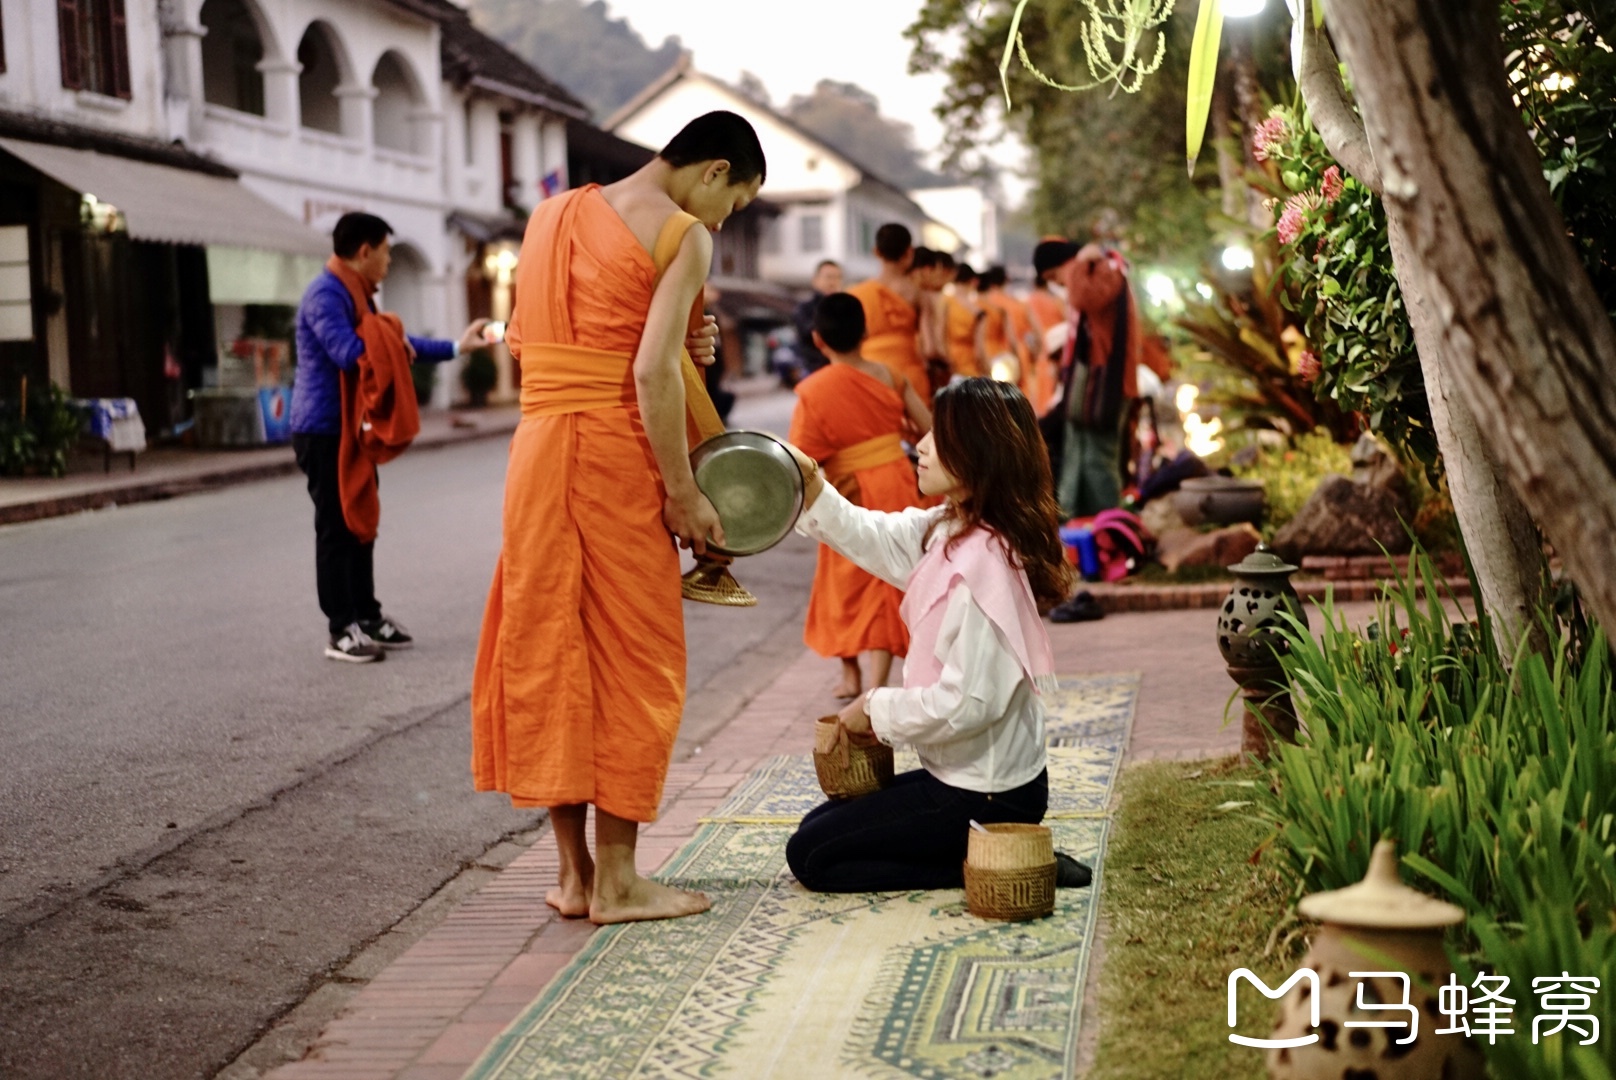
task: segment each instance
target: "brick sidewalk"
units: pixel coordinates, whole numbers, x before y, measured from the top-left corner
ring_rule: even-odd
[[[588,922],[558,919],[542,901],[556,879],[558,858],[546,835],[372,980],[325,1029],[304,1058],[267,1074],[273,1080],[457,1080],[487,1046],[545,987],[594,933]],[[1144,673],[1128,759],[1208,757],[1236,753],[1240,740],[1239,725],[1221,725],[1222,709],[1233,688],[1213,642],[1214,618],[1204,610],[1119,614],[1098,622],[1050,627],[1060,674],[1134,671]],[[835,663],[805,652],[707,743],[670,769],[660,819],[643,831],[638,851],[641,872],[654,872],[696,831],[700,818],[711,813],[749,772],[768,756],[812,750],[812,720],[837,708],[831,693],[839,671]],[[1372,609],[1356,604],[1345,609],[1356,623]]]

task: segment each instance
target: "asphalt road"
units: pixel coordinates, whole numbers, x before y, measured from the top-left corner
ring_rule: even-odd
[[[506,443],[497,440],[408,455],[385,468],[376,582],[385,607],[415,633],[418,646],[373,666],[340,665],[322,658],[324,622],[314,601],[311,508],[298,476],[209,494],[0,529],[0,1078],[164,1079],[212,1076],[348,960],[504,837],[532,828],[538,816],[470,790],[467,695],[481,612],[498,545]],[[800,651],[800,624],[812,570],[812,545],[795,537],[736,568],[763,603],[749,611],[687,605],[691,692],[680,753],[690,753]],[[779,395],[742,401],[732,423],[783,431],[792,399]]]

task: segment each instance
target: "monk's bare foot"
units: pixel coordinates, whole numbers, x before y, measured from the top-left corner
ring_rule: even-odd
[[[856,660],[842,659],[842,678],[835,695],[838,700],[849,701],[858,696],[862,691],[862,673]]]
[[[545,898],[546,903],[565,918],[583,918],[590,914],[593,881],[568,874],[564,874],[560,883],[548,891]]]
[[[628,888],[608,897],[598,890],[589,908],[589,920],[597,925],[676,918],[699,914],[711,908],[711,902],[704,894],[678,889],[637,876]]]

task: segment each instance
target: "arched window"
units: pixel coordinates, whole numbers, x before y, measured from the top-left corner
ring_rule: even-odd
[[[299,94],[303,127],[334,133],[342,133],[341,101],[336,97],[336,90],[342,79],[342,73],[328,29],[316,22],[305,33],[297,51],[297,59],[302,69],[299,78]]]
[[[379,146],[410,153],[420,152],[416,138],[414,113],[420,103],[420,95],[407,63],[396,52],[387,52],[379,59],[373,75],[373,85],[376,91],[373,109],[374,142]]]
[[[264,47],[255,21],[244,0],[205,0],[199,18],[207,32],[202,42],[204,97],[206,102],[261,116],[265,114],[263,77],[258,67],[264,56]]]

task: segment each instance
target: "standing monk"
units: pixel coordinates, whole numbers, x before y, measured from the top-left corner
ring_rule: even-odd
[[[847,291],[859,300],[864,309],[868,332],[862,351],[866,358],[883,364],[906,380],[929,400],[929,376],[919,348],[918,306],[920,289],[909,276],[914,254],[910,230],[901,224],[889,223],[877,229],[874,252],[882,265],[878,276],[854,286]]]
[[[1049,345],[1051,331],[1066,325],[1069,313],[1064,297],[1064,286],[1056,283],[1063,281],[1067,267],[1076,257],[1079,245],[1058,237],[1050,237],[1039,243],[1033,251],[1034,282],[1025,304],[1031,318],[1034,343],[1034,393],[1031,399],[1036,414],[1042,418],[1054,404],[1059,383],[1059,360],[1051,356]]]
[[[560,882],[546,900],[563,915],[607,923],[692,915],[708,909],[708,898],[641,878],[633,863],[639,823],[654,821],[682,712],[686,661],[676,538],[701,554],[707,540],[723,543],[718,513],[695,485],[687,452],[697,409],[714,422],[698,373],[680,353],[708,272],[713,245],[710,233],[756,197],[764,177],[764,154],[751,124],[733,113],[713,111],[688,124],[654,160],[622,182],[579,189],[541,203],[528,224],[518,265],[516,301],[506,340],[521,359],[523,416],[511,446],[504,510],[504,543],[485,614],[473,684],[473,770],[476,788],[507,792],[516,807],[548,807],[560,854]],[[588,804],[596,807],[594,859],[584,834]]]
[[[901,443],[905,434],[918,439],[931,430],[931,413],[914,388],[883,366],[859,355],[866,328],[863,307],[846,293],[825,297],[817,309],[813,341],[832,363],[799,384],[789,441],[822,464],[827,480],[854,504],[868,509],[894,512],[921,505],[917,478]],[[908,634],[899,611],[902,593],[821,544],[805,625],[805,643],[822,656],[841,658],[844,675],[836,696],[849,701],[863,692],[859,654],[872,653],[871,686],[886,686],[893,656],[907,655]]]
[[[968,263],[959,263],[954,278],[954,282],[946,296],[948,306],[946,324],[949,361],[953,376],[967,378],[988,375],[988,370],[980,347],[978,327],[984,315],[978,303],[976,289],[979,275]]]

